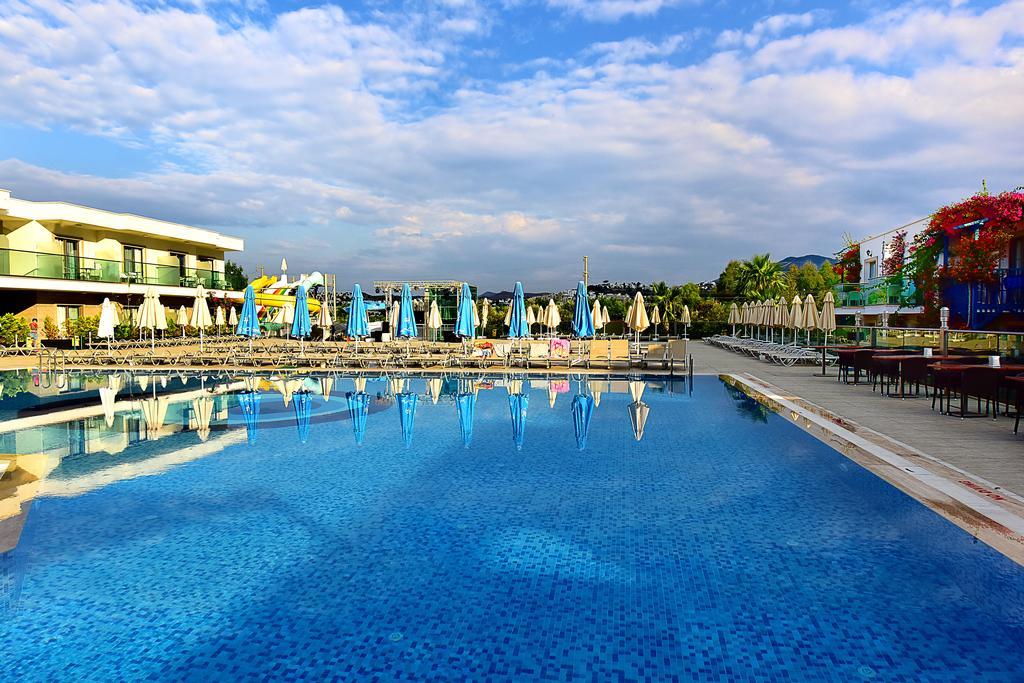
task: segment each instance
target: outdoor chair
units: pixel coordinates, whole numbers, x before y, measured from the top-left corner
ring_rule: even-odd
[[[675,372],[677,364],[681,366],[685,369],[688,363],[687,352],[687,342],[683,339],[677,339],[668,341],[666,358],[670,371]]]
[[[965,369],[962,373],[961,386],[960,417],[967,417],[966,406],[971,397],[975,397],[977,401],[977,414],[981,417],[981,402],[985,400],[985,417],[991,412],[993,419],[997,419],[998,411],[998,394],[1000,382],[999,372],[994,368],[979,366]]]

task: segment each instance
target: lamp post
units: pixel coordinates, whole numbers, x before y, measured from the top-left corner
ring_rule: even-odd
[[[945,306],[941,307],[939,312],[940,320],[940,352],[943,356],[947,355],[948,349],[948,334],[949,308]]]

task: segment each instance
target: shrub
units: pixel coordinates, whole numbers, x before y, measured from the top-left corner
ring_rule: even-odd
[[[14,345],[16,341],[20,345],[25,344],[29,334],[29,324],[22,318],[13,314],[5,314],[0,317],[0,342],[4,345]]]
[[[60,331],[58,327],[50,317],[45,317],[43,321],[43,334],[46,339],[56,339],[60,337]]]

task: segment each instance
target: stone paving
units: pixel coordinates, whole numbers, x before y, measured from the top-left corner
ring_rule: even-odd
[[[783,367],[705,344],[694,340],[688,350],[694,358],[694,372],[703,374],[748,373],[836,414],[881,433],[1020,496],[1024,496],[1024,429],[1019,437],[1013,434],[1013,417],[959,419],[931,411],[931,398],[902,399],[885,397],[872,390],[870,385],[850,385],[837,382],[836,370],[829,367],[827,377],[820,377],[820,367],[807,366]]]

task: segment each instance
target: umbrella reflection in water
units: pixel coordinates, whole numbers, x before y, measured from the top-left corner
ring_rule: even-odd
[[[412,392],[404,391],[397,394],[396,397],[400,420],[403,438],[406,448],[411,447],[416,410],[418,399],[418,395]]]
[[[586,447],[590,424],[592,418],[594,407],[594,400],[590,396],[581,393],[576,395],[573,400],[572,407],[573,420],[576,439],[578,450],[583,451]]]
[[[312,401],[311,393],[307,391],[301,391],[293,394],[293,404],[299,439],[301,444],[306,444],[309,438]]]
[[[510,409],[510,414],[512,422],[513,438],[516,445],[517,449],[521,449],[524,443],[525,425],[529,398],[528,394],[523,393],[524,382],[518,380],[510,383],[508,400]]]
[[[464,447],[469,448],[472,442],[476,400],[477,396],[471,387],[466,387],[460,386],[460,390],[456,398],[456,405],[459,416],[460,429],[462,436]]]
[[[249,445],[254,444],[256,440],[259,417],[260,403],[260,394],[255,391],[248,391],[238,395],[239,406],[243,414],[246,425]]]
[[[353,427],[353,432],[355,439],[357,445],[362,446],[365,439],[365,435],[369,403],[369,396],[363,391],[347,394],[348,408]],[[365,379],[362,380],[363,387],[365,387]]]

